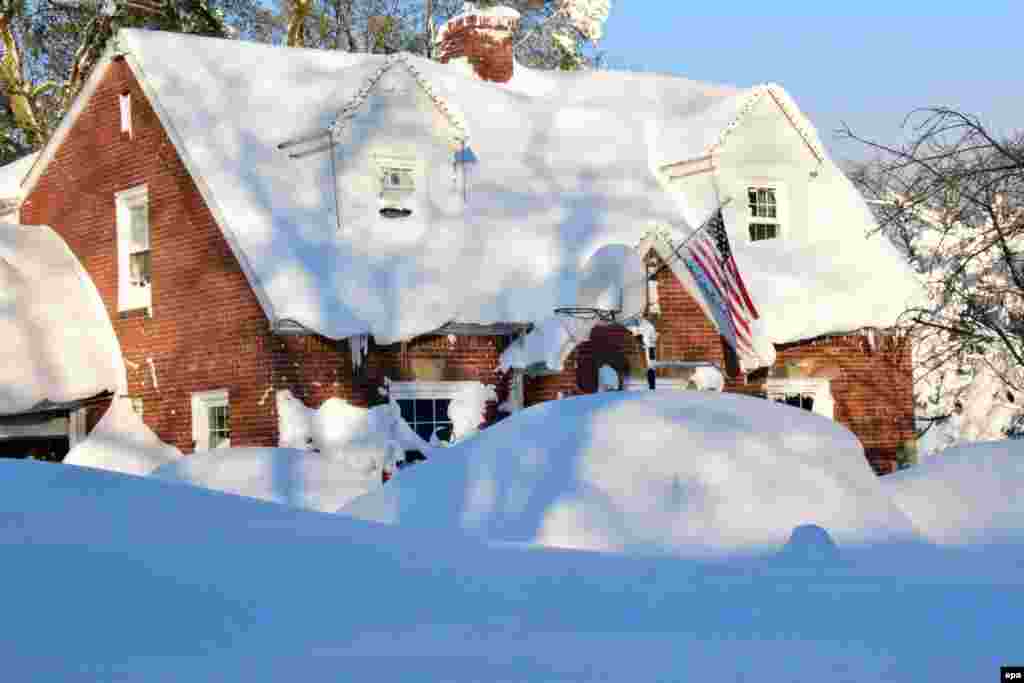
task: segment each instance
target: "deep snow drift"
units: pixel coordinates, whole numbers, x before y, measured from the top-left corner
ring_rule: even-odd
[[[910,518],[920,533],[933,542],[946,545],[964,545],[1013,541],[1020,544],[1024,539],[1024,441],[1006,440],[997,442],[973,443],[950,448],[918,465],[881,478],[882,488]]]
[[[388,404],[368,409],[354,406],[338,398],[329,399],[316,409],[308,407],[286,390],[279,390],[276,395],[280,448],[230,448],[198,453],[160,468],[154,474],[156,478],[308,509],[329,512],[382,485],[382,469],[392,470],[398,461],[404,460],[406,450],[418,450],[429,456],[435,451],[402,420],[397,405]]]
[[[0,640],[6,680],[39,683],[109,680],[123,682],[335,680],[412,681],[560,681],[751,680],[815,683],[822,680],[956,683],[987,680],[1020,654],[1019,614],[1024,613],[1024,589],[1015,559],[986,550],[960,554],[923,549],[894,557],[883,548],[872,549],[870,559],[843,548],[844,566],[767,561],[706,564],[672,558],[646,558],[542,549],[490,548],[459,535],[376,525],[112,472],[25,461],[0,461],[0,547],[4,547],[4,621],[17,635]],[[65,635],[55,650],[54,625]]]
[[[418,528],[461,529],[484,538],[560,547],[695,555],[775,551],[783,546],[794,528],[804,523],[824,526],[840,546],[909,538],[915,535],[908,519],[883,492],[855,437],[838,423],[789,407],[750,397],[695,392],[614,392],[549,402],[526,409],[468,441],[445,450],[424,465],[402,473],[382,489],[352,502],[340,511],[360,518]]]
[[[90,467],[137,475],[148,475],[160,466],[179,461],[183,455],[178,449],[163,442],[141,419],[134,411],[128,399],[115,399],[103,417],[86,439],[72,448],[63,462],[67,464]]]
[[[284,448],[226,448],[195,454],[158,468],[151,476],[164,481],[182,483],[301,508],[329,512],[381,485],[380,469],[374,467],[366,468],[313,451]]]

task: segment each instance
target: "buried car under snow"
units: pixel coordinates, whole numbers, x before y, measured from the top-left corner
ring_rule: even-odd
[[[359,518],[413,527],[458,528],[491,540],[583,549],[701,555],[774,551],[782,547],[796,526],[815,523],[828,530],[841,546],[910,539],[916,536],[909,520],[884,493],[853,434],[839,424],[794,408],[744,396],[698,392],[614,392],[550,402],[532,407],[438,454],[427,464],[401,474],[383,488],[354,500],[339,511]]]

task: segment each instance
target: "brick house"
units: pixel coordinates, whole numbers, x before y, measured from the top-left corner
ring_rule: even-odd
[[[500,404],[526,405],[597,390],[599,367],[613,367],[626,388],[646,388],[647,367],[657,358],[659,387],[687,387],[694,362],[712,362],[726,375],[725,390],[781,400],[833,417],[859,436],[876,471],[892,469],[897,448],[914,435],[909,345],[886,331],[901,311],[908,280],[896,255],[877,244],[870,271],[892,281],[890,298],[865,289],[855,263],[822,270],[788,262],[802,255],[835,264],[871,218],[853,189],[825,154],[810,124],[778,85],[740,90],[645,74],[546,74],[522,68],[510,58],[514,12],[483,10],[456,17],[440,32],[441,62],[284,48],[137,30],[122,31],[23,182],[19,222],[49,226],[65,240],[92,278],[115,328],[127,371],[125,392],[157,435],[186,453],[219,445],[266,446],[278,443],[274,393],[285,388],[312,407],[335,395],[362,406],[380,403],[387,389],[419,433],[447,435],[446,403],[469,383],[494,385],[499,401],[488,404],[484,425],[505,417]],[[579,303],[571,295],[580,264],[604,244],[636,245],[645,269],[642,312],[658,334],[653,345],[618,324],[595,325],[553,366],[535,363],[504,370],[503,354],[561,306]],[[681,269],[673,249],[723,197],[723,186],[734,199],[723,211],[738,263],[772,333],[775,359],[761,368],[741,364]],[[803,239],[824,214],[838,239]],[[100,418],[103,403],[84,407],[88,429]],[[773,282],[802,280],[799,294]]]

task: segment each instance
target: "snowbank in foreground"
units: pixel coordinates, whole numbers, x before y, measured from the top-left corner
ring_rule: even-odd
[[[313,451],[282,448],[228,448],[198,453],[159,468],[151,475],[160,480],[185,483],[209,489],[307,509],[330,512],[353,499],[381,486],[380,469],[370,471]]]
[[[997,442],[977,443],[950,448],[918,465],[881,478],[883,488],[897,505],[908,515],[919,532],[933,542],[954,545],[1024,540],[1024,445],[1023,441],[1006,440]]]
[[[705,563],[662,557],[645,558],[541,549],[490,548],[454,533],[434,533],[377,525],[139,477],[39,462],[0,460],[0,545],[13,551],[4,556],[4,623],[17,626],[17,637],[0,639],[5,680],[62,683],[114,680],[123,683],[243,680],[249,682],[367,680],[382,683],[413,681],[776,681],[814,683],[822,680],[955,683],[993,679],[999,665],[1019,661],[1024,592],[1019,558],[985,550],[919,548],[896,561],[884,548],[872,549],[871,570],[858,559],[841,567],[760,561]],[[67,635],[54,654],[54,623]]]
[[[796,409],[749,397],[703,393],[612,392],[545,403],[522,411],[468,441],[443,451],[429,463],[400,474],[384,488],[354,501],[341,512],[365,519],[416,527],[460,528],[485,538],[560,547],[698,555],[780,549],[796,526],[807,523],[823,526],[840,545],[886,541],[915,536],[908,518],[885,496],[854,435],[836,423]]]
[[[90,467],[137,475],[147,475],[160,466],[178,461],[183,457],[178,449],[163,442],[139,417],[126,399],[115,399],[103,417],[86,439],[72,448],[63,462],[67,464]]]

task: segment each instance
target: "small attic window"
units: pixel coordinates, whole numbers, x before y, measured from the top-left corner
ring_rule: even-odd
[[[763,187],[748,187],[749,225],[750,241],[759,241],[779,238],[780,231],[778,192],[776,187],[761,186]]]
[[[120,133],[128,135],[130,140],[133,136],[132,125],[131,96],[130,92],[124,92],[119,97],[120,121]]]
[[[415,192],[415,164],[408,160],[388,158],[389,159],[377,159],[379,172],[379,196],[380,204],[379,213],[382,217],[391,219],[409,217],[413,212],[408,205],[410,199]]]

